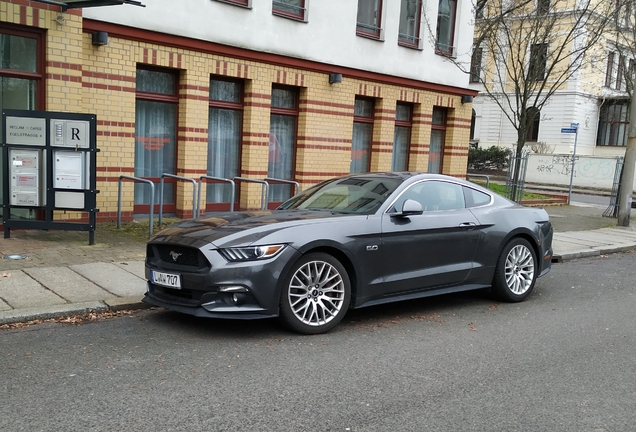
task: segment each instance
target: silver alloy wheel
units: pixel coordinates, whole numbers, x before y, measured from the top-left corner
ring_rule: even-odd
[[[310,326],[320,326],[328,323],[335,318],[342,307],[345,296],[345,288],[342,276],[334,266],[324,261],[310,261],[302,266],[293,274],[288,291],[288,299],[292,312],[299,321]]]
[[[506,283],[511,292],[517,295],[522,295],[531,287],[534,279],[535,267],[533,255],[531,251],[524,245],[517,245],[511,249],[506,258],[505,267],[505,277]]]

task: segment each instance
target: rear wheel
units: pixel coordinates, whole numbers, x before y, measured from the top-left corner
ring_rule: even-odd
[[[340,262],[330,255],[323,253],[311,253],[300,258],[291,269],[289,274],[284,281],[280,304],[281,318],[284,324],[294,331],[305,334],[316,334],[328,331],[340,322],[349,306],[351,293],[350,281],[346,271]]]
[[[498,261],[492,285],[494,295],[501,300],[513,302],[519,302],[525,300],[529,295],[534,287],[537,277],[537,262],[535,253],[529,242],[522,238],[514,238],[508,242],[503,249]]]

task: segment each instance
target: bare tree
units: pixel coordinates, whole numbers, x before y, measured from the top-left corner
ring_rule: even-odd
[[[636,163],[636,101],[634,89],[634,85],[636,62],[636,6],[633,0],[619,0],[616,5],[615,16],[615,22],[611,32],[607,32],[609,36],[608,41],[612,50],[618,53],[618,75],[622,78],[616,81],[617,90],[621,92],[623,81],[625,86],[624,90],[630,99],[628,136],[619,191],[617,222],[618,226],[629,226],[630,220],[634,179],[634,174]]]
[[[564,88],[570,79],[591,63],[590,54],[603,39],[604,31],[612,21],[615,4],[611,0],[478,0],[475,6],[476,14],[473,60],[475,53],[483,53],[485,66],[480,74],[469,66],[449,57],[456,65],[479,80],[483,85],[482,95],[490,98],[497,104],[517,132],[515,157],[520,158],[527,140],[528,132],[540,111],[557,91]],[[520,174],[519,170],[520,164],[514,164],[512,197],[516,199]]]

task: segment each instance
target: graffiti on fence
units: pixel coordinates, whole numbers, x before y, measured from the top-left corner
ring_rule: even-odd
[[[538,154],[530,156],[526,181],[533,182],[553,184],[568,184],[570,180],[573,156],[571,155],[555,155]],[[613,183],[617,160],[614,158],[609,158],[590,156],[579,156],[577,155],[574,160],[574,174],[572,177],[576,186],[610,188]]]
[[[571,172],[572,166],[573,157],[570,155],[554,155],[549,162],[545,162],[541,160],[537,166],[536,170],[540,173],[547,173],[564,175],[569,176]],[[575,165],[576,166],[577,161],[579,161],[579,157],[577,155],[574,159]],[[575,170],[575,177],[576,175],[576,168]]]

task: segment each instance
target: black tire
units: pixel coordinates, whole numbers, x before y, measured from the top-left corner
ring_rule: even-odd
[[[349,277],[343,265],[331,255],[317,252],[308,254],[300,258],[292,267],[283,282],[280,301],[280,317],[284,325],[296,332],[304,334],[319,334],[330,330],[340,322],[348,309],[351,297],[351,289]]]
[[[529,296],[533,289],[538,275],[537,266],[537,258],[534,250],[528,241],[522,238],[513,238],[506,244],[501,253],[496,267],[492,285],[492,292],[495,297],[500,300],[510,302],[519,302],[524,300]]]

